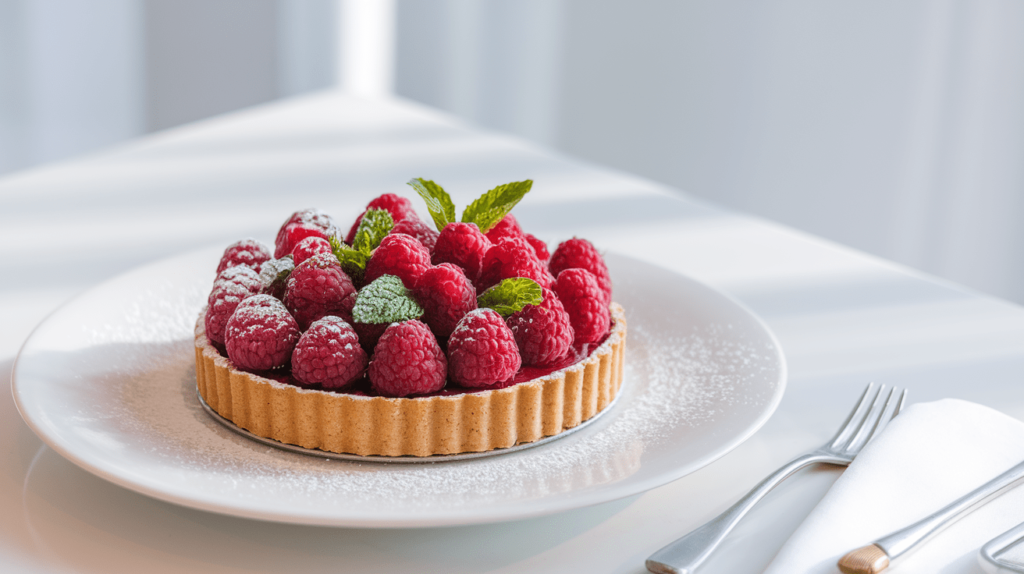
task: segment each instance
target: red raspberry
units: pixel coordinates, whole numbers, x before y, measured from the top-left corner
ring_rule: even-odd
[[[300,337],[298,324],[279,300],[269,295],[261,294],[250,297],[238,305],[228,322],[225,331],[227,354],[236,367],[248,370],[267,370],[287,365],[293,349]]]
[[[448,354],[451,379],[462,386],[474,388],[489,387],[512,378],[521,367],[521,359],[513,334],[499,314],[491,309],[481,308],[469,312],[459,322],[448,341]]]
[[[215,280],[214,287],[208,298],[208,306],[205,318],[205,327],[208,338],[217,345],[223,345],[225,340],[225,327],[239,303],[252,296],[260,293],[262,283],[259,276],[250,268],[243,266],[235,266],[222,271]]]
[[[295,266],[292,259],[286,257],[279,259],[273,259],[263,264],[260,274],[260,279],[262,284],[261,293],[269,294],[279,299],[283,299],[288,277]]]
[[[505,238],[517,237],[524,238],[524,233],[516,218],[510,212],[489,230],[486,235],[491,242],[496,244]]]
[[[372,355],[377,344],[382,335],[391,324],[389,323],[381,323],[377,324],[369,323],[353,322],[352,325],[358,336],[360,344],[367,354]]]
[[[545,263],[549,260],[550,256],[546,243],[535,236],[527,233],[524,237],[534,250],[538,258],[541,262]]]
[[[415,319],[389,325],[377,344],[372,361],[369,366],[369,376],[372,388],[378,393],[385,396],[400,397],[416,394],[424,394],[437,391],[445,386],[447,371],[447,361],[433,334],[425,324]]]
[[[388,211],[395,223],[410,217],[417,217],[411,201],[403,197],[390,193],[386,193],[372,200],[367,206],[363,213],[358,216],[346,237],[346,243],[351,245],[359,226],[366,211],[370,209],[383,209]]]
[[[564,357],[572,346],[574,335],[569,316],[555,294],[550,289],[543,289],[543,301],[538,305],[527,305],[521,310],[511,315],[506,322],[513,334],[523,361],[525,365],[542,367],[554,364]]]
[[[298,265],[313,255],[324,253],[333,253],[329,240],[316,236],[310,236],[297,243],[291,253],[292,254],[294,265]]]
[[[355,289],[350,278],[343,271],[334,254],[319,254],[311,257],[295,268],[288,277],[283,301],[288,310],[293,314],[300,327],[305,331],[313,321],[325,316],[341,314],[343,302]]]
[[[610,305],[612,298],[612,286],[609,272],[603,258],[594,246],[586,239],[574,238],[561,243],[552,255],[548,265],[550,272],[557,277],[563,270],[571,268],[579,268],[588,270],[593,275],[602,290],[604,305]]]
[[[332,218],[317,209],[311,208],[295,212],[289,217],[279,230],[275,240],[275,249],[274,258],[280,258],[290,254],[298,242],[311,235],[321,237],[325,239],[332,235],[336,234],[336,226]]]
[[[440,341],[448,338],[461,318],[467,313],[477,307],[475,290],[461,268],[450,263],[443,263],[437,266],[427,269],[421,277],[414,294],[417,301],[424,309],[423,320]]]
[[[271,259],[271,254],[268,247],[261,242],[254,239],[244,239],[229,246],[224,252],[217,268],[217,274],[231,267],[238,265],[243,265],[250,268],[259,273],[263,263]]]
[[[353,320],[352,311],[355,305],[358,293],[354,291],[347,296],[342,302],[339,311],[338,316],[345,320],[349,325],[353,324]]]
[[[386,274],[395,275],[401,279],[406,288],[414,289],[419,278],[430,265],[430,254],[420,242],[411,236],[403,234],[385,236],[367,263],[364,277],[364,281],[367,285],[382,275]]]
[[[306,332],[302,334],[291,356],[292,376],[300,382],[306,384],[321,384],[326,389],[340,389],[361,377],[367,365],[367,356],[364,350],[360,347],[357,335],[349,323],[336,316],[327,316],[313,322]]]
[[[596,279],[588,270],[577,268],[563,270],[559,275],[554,286],[554,290],[569,316],[575,336],[574,344],[587,344],[599,342],[608,332],[610,325],[610,310]]]
[[[469,279],[475,282],[479,276],[481,264],[486,253],[492,244],[474,223],[457,223],[449,223],[439,234],[433,251],[432,262],[436,265],[443,263],[452,263],[462,268]]]
[[[428,252],[433,252],[439,233],[430,227],[418,217],[408,217],[408,218],[398,221],[390,232],[390,234],[402,233],[414,237],[426,248]]]
[[[546,268],[537,257],[532,247],[523,238],[505,238],[488,250],[483,261],[479,278],[475,283],[481,292],[507,278],[518,277],[526,277],[532,279],[543,287],[550,288],[554,280]]]

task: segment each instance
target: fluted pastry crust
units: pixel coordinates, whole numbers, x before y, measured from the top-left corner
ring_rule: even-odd
[[[198,319],[195,331],[196,375],[198,391],[209,406],[226,419],[256,435],[307,448],[361,455],[401,456],[424,456],[486,451],[539,440],[574,427],[598,414],[614,400],[622,385],[625,356],[626,322],[622,307],[614,302],[611,307],[612,327],[609,337],[583,361],[545,376],[501,389],[453,395],[412,398],[371,397],[298,388],[237,369],[210,344],[205,332],[204,310]]]

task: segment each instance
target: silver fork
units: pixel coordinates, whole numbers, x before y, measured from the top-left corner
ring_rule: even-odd
[[[873,382],[867,386],[858,403],[834,437],[823,446],[796,458],[766,478],[730,508],[714,519],[651,555],[646,562],[647,569],[656,574],[693,574],[707,559],[750,509],[778,484],[799,470],[812,464],[823,463],[845,466],[849,465],[865,444],[880,433],[887,423],[901,411],[905,403],[907,391],[894,386],[883,401],[886,386],[882,385],[877,388]]]

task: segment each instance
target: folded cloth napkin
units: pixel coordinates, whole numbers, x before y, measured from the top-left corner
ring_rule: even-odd
[[[766,570],[766,574],[839,573],[837,562],[844,554],[924,518],[1024,460],[1024,423],[992,409],[965,401],[949,399],[935,402],[911,405],[890,423],[883,433],[865,448],[786,543]],[[951,574],[977,572],[976,552],[984,543],[1024,520],[1024,485],[1020,485],[975,511],[898,561],[888,572],[901,573],[917,572]]]

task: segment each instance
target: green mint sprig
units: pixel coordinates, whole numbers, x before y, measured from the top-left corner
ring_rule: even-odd
[[[382,275],[359,291],[352,312],[353,318],[356,322],[370,324],[386,324],[408,320],[417,319],[423,315],[424,310],[412,297],[404,286],[400,278],[392,275]]]
[[[475,223],[482,233],[486,233],[509,213],[512,209],[532,188],[532,179],[519,182],[513,182],[497,186],[472,202],[463,212],[462,221],[466,223]]]
[[[393,217],[384,209],[370,209],[365,212],[355,235],[351,246],[344,243],[340,238],[333,236],[329,238],[332,250],[345,272],[356,281],[360,281],[365,273],[366,265],[373,251],[394,226]]]
[[[500,185],[488,191],[472,202],[463,212],[461,222],[476,224],[482,233],[486,233],[505,217],[512,209],[532,188],[532,179]],[[414,178],[408,182],[424,200],[438,230],[442,231],[449,223],[455,222],[455,207],[448,193],[439,185],[432,181],[421,178]]]
[[[517,277],[505,279],[478,296],[477,303],[479,308],[491,308],[505,318],[529,305],[539,305],[543,299],[543,291],[540,285],[533,280],[528,278]]]
[[[448,193],[439,185],[432,181],[421,178],[415,178],[406,183],[416,190],[419,195],[423,198],[438,231],[443,230],[448,224],[456,221],[455,214],[455,207]]]

